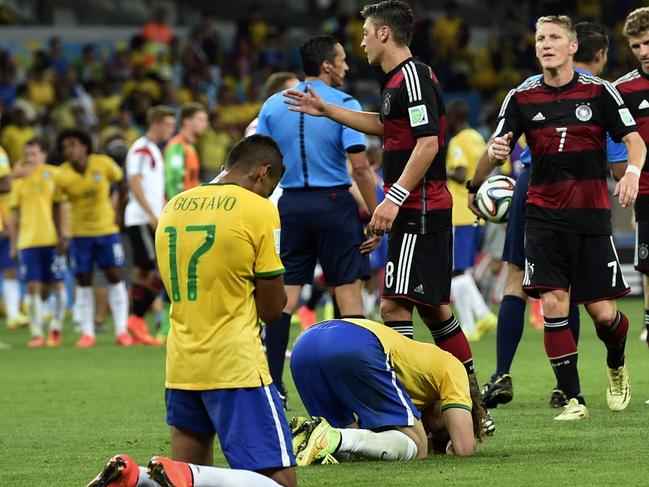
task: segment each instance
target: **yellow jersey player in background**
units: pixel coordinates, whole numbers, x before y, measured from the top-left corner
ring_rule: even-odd
[[[128,316],[128,294],[122,275],[124,255],[111,198],[111,185],[123,181],[123,171],[114,160],[105,155],[92,153],[92,141],[88,133],[80,129],[66,129],[61,132],[57,140],[58,149],[65,159],[56,178],[57,191],[69,201],[71,208],[71,229],[72,237],[69,247],[70,264],[76,278],[77,286],[74,305],[79,307],[82,329],[82,335],[76,344],[80,349],[96,345],[94,326],[94,300],[92,279],[95,263],[103,270],[109,283],[108,299],[115,325],[116,343],[121,346],[131,346],[133,341],[126,328]],[[67,238],[63,237],[63,248],[67,247]],[[59,227],[59,235],[63,234]]]
[[[59,168],[46,164],[47,152],[43,142],[38,139],[32,139],[25,144],[23,168],[26,172],[25,176],[14,181],[9,206],[12,212],[12,227],[18,230],[11,233],[11,257],[15,258],[19,251],[21,277],[27,288],[27,308],[30,321],[32,337],[28,344],[30,348],[45,346],[43,317],[45,304],[49,296],[51,287],[55,297],[55,304],[49,328],[47,346],[60,346],[62,338],[61,334],[67,298],[63,282],[65,269],[65,256],[61,254],[57,248],[59,241],[57,230],[61,225],[54,222],[60,219],[60,196],[56,197],[55,178]]]
[[[446,161],[448,181],[447,185],[453,199],[452,217],[453,231],[453,275],[451,283],[451,298],[457,313],[458,320],[465,334],[470,341],[478,340],[482,334],[496,325],[497,318],[488,307],[478,289],[470,272],[480,247],[480,227],[474,224],[476,217],[466,205],[468,194],[465,184],[472,176],[485,147],[485,141],[481,134],[468,126],[469,106],[464,100],[455,99],[447,107],[447,119],[449,132],[452,136],[449,142]]]

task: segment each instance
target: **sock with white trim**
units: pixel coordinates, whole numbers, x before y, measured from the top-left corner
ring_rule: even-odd
[[[7,319],[10,320],[16,317],[20,311],[20,288],[18,280],[4,277],[3,282],[3,295],[5,303],[7,315]]]
[[[160,487],[157,483],[149,477],[147,467],[139,466],[139,476],[137,484],[133,487]]]
[[[43,316],[43,302],[40,295],[27,295],[27,304],[28,314],[30,321],[30,328],[32,337],[43,337],[44,333]]]
[[[381,432],[375,432],[363,429],[346,428],[338,430],[341,432],[341,442],[338,451],[346,453],[352,453],[360,455],[364,458],[388,461],[397,461],[412,460],[417,457],[418,449],[415,443],[409,436],[398,430],[389,430]]]
[[[463,274],[458,276],[453,277],[451,281],[451,298],[456,311],[458,320],[464,332],[469,334],[477,332],[472,308],[471,293],[471,288],[467,275]]]
[[[252,471],[235,469],[230,469],[199,465],[192,464],[188,464],[193,476],[193,487],[213,487],[217,486],[222,487],[276,487],[280,485],[272,479],[268,477]]]
[[[115,325],[115,334],[118,335],[126,332],[127,326],[129,301],[128,298],[128,293],[124,281],[119,282],[114,284],[110,284],[108,290],[108,301]]]
[[[413,339],[413,324],[412,320],[401,320],[397,321],[386,321],[384,324],[389,327],[398,332],[402,335],[408,338]]]
[[[94,295],[92,286],[77,286],[77,303],[74,304],[78,306],[79,317],[83,334],[95,337],[94,324]]]

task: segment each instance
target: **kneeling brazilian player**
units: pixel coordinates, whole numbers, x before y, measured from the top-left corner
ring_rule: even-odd
[[[432,451],[464,456],[472,456],[483,434],[480,426],[485,416],[478,396],[471,398],[467,373],[458,359],[434,345],[411,340],[383,325],[369,320],[347,319],[321,322],[303,333],[296,342],[291,355],[291,371],[300,396],[312,420],[294,418],[292,422],[293,443],[298,465],[308,465],[314,462],[335,463],[334,455],[355,454],[367,458],[386,460],[406,460],[425,458]]]

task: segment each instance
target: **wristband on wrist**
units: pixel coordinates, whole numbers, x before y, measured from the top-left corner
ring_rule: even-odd
[[[476,186],[473,186],[472,181],[473,180],[467,180],[466,184],[465,186],[469,193],[472,194],[476,194],[480,187],[480,185]]]
[[[641,170],[637,167],[629,164],[626,169],[625,173],[632,173],[638,176],[642,175],[641,174]]]
[[[396,183],[391,186],[391,187],[387,193],[386,192],[385,198],[388,199],[397,205],[401,206],[409,196],[410,192],[401,186]]]

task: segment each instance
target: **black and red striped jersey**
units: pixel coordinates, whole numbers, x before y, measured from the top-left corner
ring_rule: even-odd
[[[388,191],[393,183],[397,182],[410,158],[418,138],[428,136],[437,136],[439,149],[423,178],[412,191],[400,209],[393,226],[394,231],[425,233],[448,229],[451,227],[452,198],[446,186],[446,145],[447,127],[445,111],[440,84],[429,66],[409,58],[386,74],[382,86],[382,106],[379,115],[384,126],[383,151],[384,191]]]
[[[627,107],[635,119],[638,131],[649,150],[649,75],[641,71],[636,69],[612,83],[619,91]],[[649,219],[649,165],[646,158],[640,177],[638,196],[635,203],[635,213],[637,221]]]
[[[574,233],[607,235],[611,234],[610,203],[606,179],[607,170],[606,131],[616,143],[636,129],[635,122],[618,91],[608,82],[593,76],[575,72],[572,80],[564,86],[553,87],[546,84],[542,77],[529,79],[507,95],[500,111],[495,136],[500,136],[512,131],[512,144],[524,133],[529,146],[532,159],[526,214],[526,228],[550,228]]]

